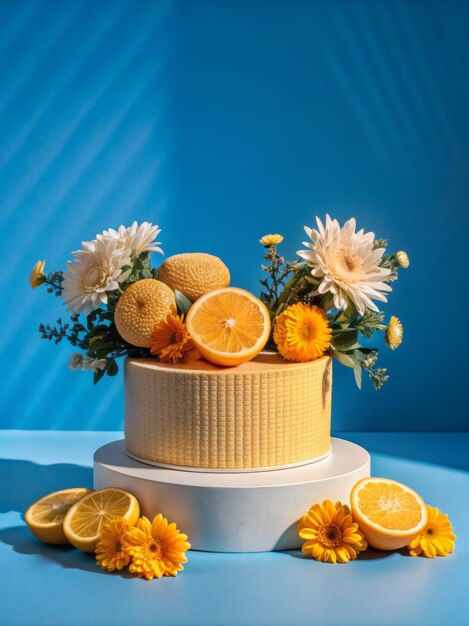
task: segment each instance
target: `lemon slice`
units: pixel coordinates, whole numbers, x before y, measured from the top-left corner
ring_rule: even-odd
[[[69,508],[93,490],[85,488],[72,488],[52,493],[43,497],[31,505],[27,510],[25,514],[25,520],[31,532],[40,540],[50,544],[67,544],[68,540],[63,531],[63,520]]]
[[[226,366],[234,366],[250,360],[256,356],[265,345],[269,337],[271,327],[269,313],[265,305],[256,297],[243,289],[227,287],[209,292],[201,296],[190,308],[186,320],[187,326],[194,343],[203,357],[215,364]]]
[[[404,547],[423,530],[427,522],[427,508],[422,498],[413,490],[405,485],[393,480],[385,478],[364,478],[355,485],[351,493],[351,510],[355,521],[363,532],[370,546],[385,550],[392,550]]]
[[[140,511],[140,506],[135,496],[121,489],[113,488],[107,488],[90,493],[70,508],[65,517],[63,525],[65,536],[74,546],[86,552],[93,553],[99,540],[103,524],[115,517],[125,518],[131,525],[135,525],[139,517]]]

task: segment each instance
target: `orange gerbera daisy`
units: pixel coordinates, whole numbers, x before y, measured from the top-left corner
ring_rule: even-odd
[[[124,546],[133,559],[128,570],[148,580],[165,575],[176,576],[177,572],[183,570],[182,564],[187,562],[186,552],[192,546],[187,542],[188,537],[177,529],[175,523],[169,524],[167,519],[158,513],[152,523],[145,517],[141,517],[138,521],[136,526],[130,529],[124,538]]]
[[[150,350],[152,354],[157,354],[162,362],[176,363],[185,357],[196,359],[201,357],[195,347],[185,323],[183,314],[180,316],[169,314],[166,318],[157,324],[152,333]]]
[[[302,303],[297,303],[287,308],[276,320],[274,330],[274,340],[281,355],[287,360],[297,362],[305,362],[314,360],[322,356],[330,346],[332,330],[329,326],[327,317],[324,311],[316,306],[308,306]]]
[[[333,563],[340,562],[344,563],[355,559],[360,551],[367,550],[367,543],[362,532],[353,520],[349,507],[338,502],[334,505],[331,501],[327,500],[320,504],[316,504],[311,507],[307,514],[300,519],[298,526],[298,530],[300,537],[306,540],[301,549],[303,553],[320,561]]]
[[[116,569],[120,571],[130,563],[130,555],[123,545],[125,535],[131,527],[130,523],[124,518],[118,516],[109,522],[104,524],[102,530],[100,539],[96,547],[96,559],[98,565],[110,572]]]
[[[412,556],[424,555],[425,557],[432,558],[436,556],[446,556],[454,550],[456,537],[453,532],[452,526],[447,514],[441,514],[438,508],[427,505],[428,519],[427,524],[423,531],[413,540],[407,546]]]

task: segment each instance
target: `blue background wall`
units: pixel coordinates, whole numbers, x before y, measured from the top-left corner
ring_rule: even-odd
[[[267,231],[285,234],[284,253],[292,258],[303,238],[302,227],[327,210],[342,221],[355,214],[361,227],[388,238],[392,249],[406,249],[413,263],[397,284],[387,311],[400,317],[405,327],[405,343],[396,352],[382,351],[381,360],[393,377],[379,394],[368,384],[358,393],[349,370],[335,366],[334,430],[467,430],[465,375],[467,348],[465,318],[468,305],[466,269],[469,185],[469,81],[469,2],[215,2],[81,1],[0,1],[0,189],[2,240],[1,285],[1,427],[11,428],[117,429],[122,426],[122,379],[105,379],[94,389],[89,373],[68,372],[66,362],[71,348],[42,342],[35,327],[64,313],[58,301],[41,290],[31,291],[28,284],[29,269],[38,258],[46,258],[48,269],[63,268],[71,250],[103,228],[145,219],[161,224],[164,252],[205,251],[221,255],[232,271],[233,283],[256,292],[262,251],[256,240]]]

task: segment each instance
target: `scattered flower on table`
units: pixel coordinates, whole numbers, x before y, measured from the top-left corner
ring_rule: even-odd
[[[315,504],[310,509],[300,520],[298,524],[298,531],[301,538],[305,540],[301,549],[304,554],[317,560],[324,562],[334,563],[338,562],[343,563],[356,559],[359,553],[367,549],[367,543],[362,532],[353,520],[349,507],[338,502],[334,505],[330,500],[326,500],[321,504]]]
[[[123,538],[124,546],[133,559],[129,566],[129,571],[150,580],[155,577],[159,578],[163,576],[176,576],[178,572],[184,569],[182,564],[187,562],[186,552],[191,547],[187,536],[178,530],[175,523],[171,523],[159,513],[151,523],[146,517],[141,517],[135,527],[131,528]]]
[[[111,572],[116,569],[120,571],[129,564],[131,558],[127,549],[125,549],[123,543],[124,537],[131,527],[130,523],[124,518],[118,517],[103,525],[101,536],[96,548],[96,558],[97,564],[107,571]]]
[[[448,518],[447,514],[441,514],[438,508],[427,505],[428,519],[427,525],[421,534],[420,534],[407,546],[412,556],[422,555],[429,558],[433,558],[436,556],[446,556],[454,551],[456,537],[453,532],[452,525]]]

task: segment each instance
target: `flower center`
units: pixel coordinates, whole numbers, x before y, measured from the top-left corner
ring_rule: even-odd
[[[120,541],[117,541],[115,544],[114,549],[115,553],[118,553],[122,551],[122,545]]]
[[[165,546],[164,542],[159,539],[156,539],[149,543],[148,548],[148,549],[154,558],[161,558],[161,556],[164,551]]]
[[[94,293],[100,288],[106,285],[109,274],[109,266],[103,262],[99,264],[89,267],[87,271],[83,273],[83,280],[82,285],[84,293]]]
[[[341,528],[334,524],[330,524],[320,528],[318,534],[318,538],[320,542],[324,545],[329,548],[333,548],[341,545],[342,541],[343,534]]]
[[[429,535],[433,535],[434,533],[434,531],[432,527],[430,527],[426,529],[426,534]]]
[[[303,340],[308,341],[312,340],[315,336],[315,326],[307,322],[301,326],[300,331],[300,335]]]
[[[363,269],[363,259],[357,254],[353,248],[344,245],[340,245],[329,252],[329,263],[330,267],[339,280],[344,280],[348,282],[358,282],[364,277]]]

